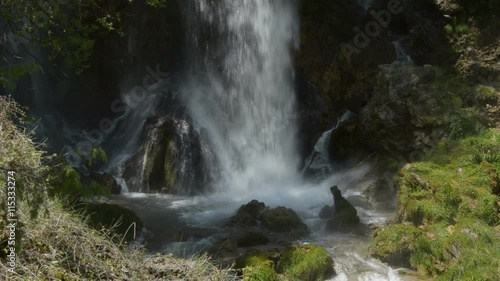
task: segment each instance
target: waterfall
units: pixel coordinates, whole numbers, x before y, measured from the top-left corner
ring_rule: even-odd
[[[294,47],[298,46],[297,2],[293,0],[250,0],[244,1],[222,0],[218,1],[202,0],[187,0],[186,21],[189,32],[188,41],[188,68],[182,92],[188,111],[196,126],[211,145],[217,159],[217,165],[208,168],[218,170],[222,179],[218,186],[223,188],[228,187],[234,191],[247,191],[262,188],[269,184],[280,186],[297,175],[299,160],[296,147],[296,125],[294,121],[296,105],[293,81],[294,77],[291,53]]]
[[[395,41],[392,42],[392,43],[395,49],[396,55],[396,61],[402,62],[409,65],[413,65],[414,63],[411,57],[407,54],[399,40]]]
[[[366,11],[369,11],[367,10],[373,6],[373,0],[357,0],[358,5],[362,7],[366,13]]]
[[[337,119],[336,125],[322,134],[316,143],[312,152],[307,158],[303,169],[302,174],[310,173],[314,174],[317,180],[324,180],[326,177],[331,176],[334,171],[331,159],[329,153],[329,146],[332,133],[344,122],[353,118],[355,114],[351,111],[347,111]]]

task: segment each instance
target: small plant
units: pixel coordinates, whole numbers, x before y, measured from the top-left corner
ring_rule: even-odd
[[[479,144],[477,149],[474,155],[473,156],[473,161],[477,164],[479,164],[485,161],[491,164],[495,163],[500,161],[500,154],[499,149],[497,146],[491,145]]]

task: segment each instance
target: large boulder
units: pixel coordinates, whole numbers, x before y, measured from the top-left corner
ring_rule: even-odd
[[[99,185],[105,188],[109,191],[110,194],[116,195],[121,193],[121,187],[117,182],[114,177],[109,174],[105,173],[102,173],[92,172],[87,176],[82,176],[82,183],[89,185],[94,183]]]
[[[260,226],[267,231],[276,232],[295,232],[298,234],[303,235],[308,233],[308,229],[294,210],[281,206],[274,208],[267,207],[264,203],[256,200],[253,200],[247,204],[241,206],[235,215],[230,218],[226,226],[241,226],[245,227]]]
[[[213,155],[207,145],[186,118],[166,117],[149,120],[145,130],[145,140],[142,146],[138,149],[137,153],[128,160],[125,165],[124,177],[130,191],[155,192],[183,195],[191,195],[207,191],[206,189],[199,190],[194,187],[208,187],[211,181],[210,175],[203,168],[210,166],[213,161]]]
[[[248,203],[240,207],[235,215],[230,218],[226,226],[257,226],[259,218],[262,213],[266,208],[265,204],[256,200],[253,200]]]
[[[247,204],[241,206],[233,217],[232,216],[226,224],[226,227],[233,229],[236,233],[239,244],[245,245],[256,245],[265,244],[273,239],[268,239],[267,235],[274,237],[278,240],[283,239],[294,239],[306,236],[309,232],[307,225],[303,223],[300,218],[294,210],[281,206],[274,208],[267,207],[264,203],[256,200],[252,200]]]
[[[268,208],[263,211],[260,217],[261,222],[263,227],[271,231],[276,232],[294,232],[301,236],[308,234],[308,229],[294,210],[281,206],[274,208]]]

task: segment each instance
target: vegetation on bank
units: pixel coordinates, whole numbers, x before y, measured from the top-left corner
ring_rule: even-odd
[[[398,176],[398,208],[394,224],[377,231],[370,249],[373,255],[384,261],[401,266],[410,266],[419,271],[438,278],[438,280],[500,280],[500,182],[499,178],[500,164],[500,129],[494,127],[478,135],[450,141],[437,145],[425,160],[405,165]]]
[[[107,215],[103,219],[93,213],[103,210],[91,205],[87,210],[88,216],[74,210],[76,200],[87,194],[80,192],[89,188],[80,182],[80,177],[74,169],[58,165],[53,157],[47,157],[44,153],[42,145],[34,142],[31,133],[25,129],[25,111],[8,97],[0,96],[0,167],[1,171],[0,182],[0,253],[1,278],[11,280],[171,280],[232,280],[230,272],[215,267],[207,257],[195,257],[189,260],[177,259],[161,255],[149,256],[141,246],[129,246],[124,243],[123,231],[118,229],[128,228],[134,219],[127,215],[121,222],[111,219],[123,216],[123,212],[115,214],[116,209],[106,209]],[[15,273],[8,272],[8,249],[9,233],[7,227],[7,195],[6,191],[7,171],[13,171],[16,185],[16,215],[17,221],[15,242],[16,264]]]
[[[264,251],[254,250],[250,250],[242,257],[236,261],[235,269],[241,269],[245,281],[309,281],[324,280],[334,274],[334,264],[332,259],[328,252],[323,248],[308,244],[309,245],[294,245],[282,251],[272,250]]]

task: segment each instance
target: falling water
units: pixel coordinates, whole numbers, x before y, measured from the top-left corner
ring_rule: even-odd
[[[293,120],[296,105],[293,84],[293,72],[291,54],[292,48],[298,44],[298,27],[296,12],[296,1],[284,0],[253,0],[243,1],[223,0],[219,1],[199,0],[190,0],[186,13],[187,23],[190,33],[188,38],[190,67],[188,71],[183,93],[189,112],[197,127],[204,132],[216,155],[218,164],[217,168],[222,175],[221,187],[227,187],[235,191],[246,191],[255,190],[269,184],[277,186],[297,176],[298,160],[296,149],[296,127]]]
[[[366,13],[366,11],[369,11],[367,10],[373,6],[373,0],[357,0],[358,5],[362,7]]]
[[[393,41],[392,43],[395,49],[396,55],[396,61],[402,62],[409,65],[413,65],[414,63],[411,57],[407,54],[402,45],[400,41],[399,40],[397,41]]]

